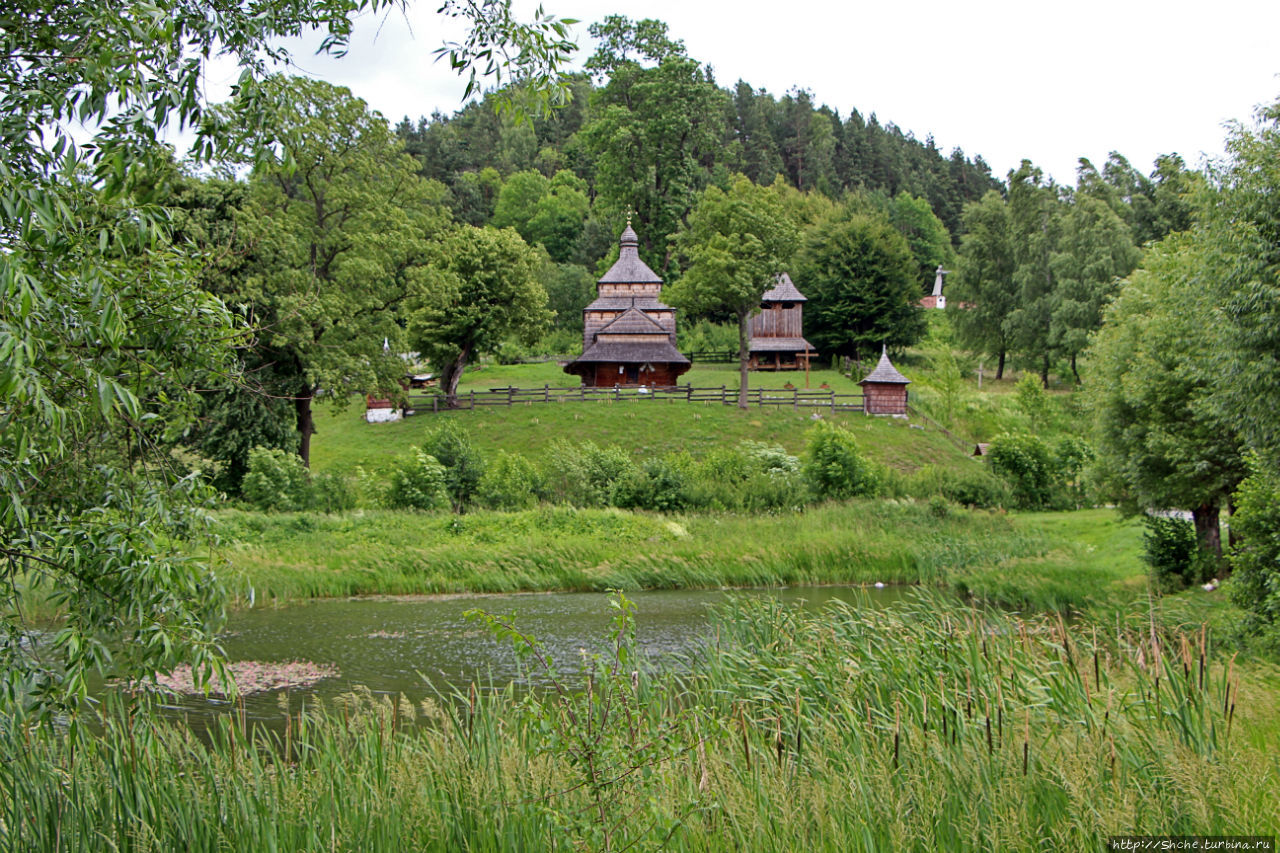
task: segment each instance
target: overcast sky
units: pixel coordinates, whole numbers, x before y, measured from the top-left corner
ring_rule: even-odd
[[[944,153],[957,146],[971,156],[981,154],[1000,178],[1027,157],[1061,182],[1073,183],[1078,158],[1085,155],[1099,165],[1116,149],[1146,173],[1158,154],[1178,152],[1193,166],[1222,152],[1225,121],[1251,119],[1255,107],[1280,98],[1279,4],[1273,0],[1219,0],[1215,2],[1096,0],[1049,4],[989,0],[833,4],[804,0],[768,4],[747,0],[735,4],[677,0],[594,2],[587,0],[545,0],[547,12],[578,20],[579,68],[593,49],[586,25],[610,14],[663,19],[692,57],[711,65],[721,87],[742,80],[779,96],[798,86],[847,117],[852,108],[923,138],[930,133]],[[312,56],[313,46],[298,44],[295,70],[348,87],[391,120],[459,109],[464,83],[432,54],[444,39],[458,36],[436,12],[440,0],[415,3],[407,12],[363,18],[345,59]],[[212,73],[209,95],[216,98],[231,75]],[[531,11],[533,4],[517,0],[517,7]]]

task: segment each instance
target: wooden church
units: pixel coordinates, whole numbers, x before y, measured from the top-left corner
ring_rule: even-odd
[[[813,348],[802,334],[802,314],[805,298],[795,286],[786,272],[778,276],[776,286],[762,295],[760,311],[753,316],[750,327],[750,353],[749,370],[782,370],[807,369]]]
[[[690,361],[676,349],[676,311],[660,301],[662,279],[641,260],[638,251],[638,238],[629,221],[621,235],[618,261],[597,281],[598,297],[584,309],[584,335],[582,355],[564,367],[565,372],[580,376],[585,387],[642,386],[674,386],[678,378],[692,367]]]

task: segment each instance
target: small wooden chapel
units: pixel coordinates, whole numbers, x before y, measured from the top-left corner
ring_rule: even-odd
[[[689,370],[691,362],[677,350],[675,309],[660,302],[662,279],[645,264],[638,254],[639,240],[629,221],[620,238],[619,258],[597,283],[598,297],[584,309],[584,334],[582,355],[564,367],[565,372],[580,376],[585,387],[642,386],[661,387],[674,386],[680,376]]]

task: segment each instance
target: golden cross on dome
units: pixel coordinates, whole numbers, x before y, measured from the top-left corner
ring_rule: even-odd
[[[627,208],[626,219],[626,223],[627,227],[631,227],[632,213],[632,208],[630,204]]]

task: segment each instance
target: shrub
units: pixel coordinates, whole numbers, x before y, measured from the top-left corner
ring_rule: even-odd
[[[1043,424],[1048,412],[1049,401],[1048,396],[1039,378],[1031,373],[1024,373],[1020,378],[1015,387],[1015,402],[1017,407],[1027,419],[1032,432],[1037,431]]]
[[[618,507],[644,509],[660,512],[675,512],[687,508],[690,503],[688,489],[694,465],[688,454],[674,454],[661,459],[649,460],[617,483],[614,493],[614,502]]]
[[[451,497],[448,491],[448,470],[437,459],[422,448],[412,448],[408,455],[400,457],[395,461],[386,496],[387,505],[394,509],[407,509],[430,510],[444,508],[450,504]]]
[[[346,477],[328,472],[323,472],[312,476],[311,483],[312,507],[326,513],[342,512],[354,509],[360,504],[360,493],[359,486]]]
[[[1010,492],[1007,486],[984,467],[975,464],[970,469],[958,471],[941,468],[930,464],[924,466],[906,477],[902,487],[905,494],[921,499],[939,496],[960,505],[984,508],[991,508],[1004,505],[1009,502]]]
[[[422,447],[423,451],[433,457],[445,469],[445,487],[454,511],[464,511],[476,495],[484,469],[484,460],[472,444],[468,432],[455,420],[449,419],[443,421],[427,435]]]
[[[1235,496],[1236,509],[1231,518],[1232,530],[1238,540],[1230,555],[1233,572],[1230,585],[1232,601],[1248,612],[1245,629],[1266,632],[1272,645],[1280,649],[1280,480],[1274,472],[1267,471],[1255,455],[1249,461],[1250,474],[1241,484]]]
[[[1036,436],[1004,434],[993,439],[989,445],[987,455],[992,471],[1010,485],[1014,506],[1027,509],[1037,509],[1049,506],[1053,496],[1053,466],[1049,451],[1044,442]]]
[[[809,428],[806,456],[803,466],[804,477],[815,497],[841,499],[875,494],[882,478],[874,465],[859,454],[853,434],[842,427],[819,421]]]
[[[1212,565],[1199,546],[1193,523],[1188,520],[1170,517],[1149,516],[1144,519],[1145,526],[1143,559],[1150,567],[1153,585],[1161,592],[1175,592],[1206,579],[1202,577]]]
[[[311,500],[308,472],[299,456],[276,448],[255,447],[249,453],[246,473],[242,483],[242,492],[245,499],[256,508],[265,511],[289,511],[307,509]]]
[[[1053,450],[1053,468],[1054,476],[1059,485],[1059,492],[1067,507],[1074,509],[1085,505],[1087,492],[1084,476],[1085,469],[1095,456],[1092,446],[1086,441],[1078,437],[1069,435],[1061,437],[1055,444]]]
[[[574,444],[559,439],[551,444],[546,461],[545,470],[548,495],[552,501],[583,507],[600,507],[612,505],[615,486],[624,479],[633,475],[636,464],[625,451],[615,446],[601,448],[591,441]]]
[[[535,464],[522,456],[499,451],[496,457],[487,465],[479,485],[477,497],[481,504],[492,509],[509,510],[524,509],[536,505],[543,490],[542,478]]]

